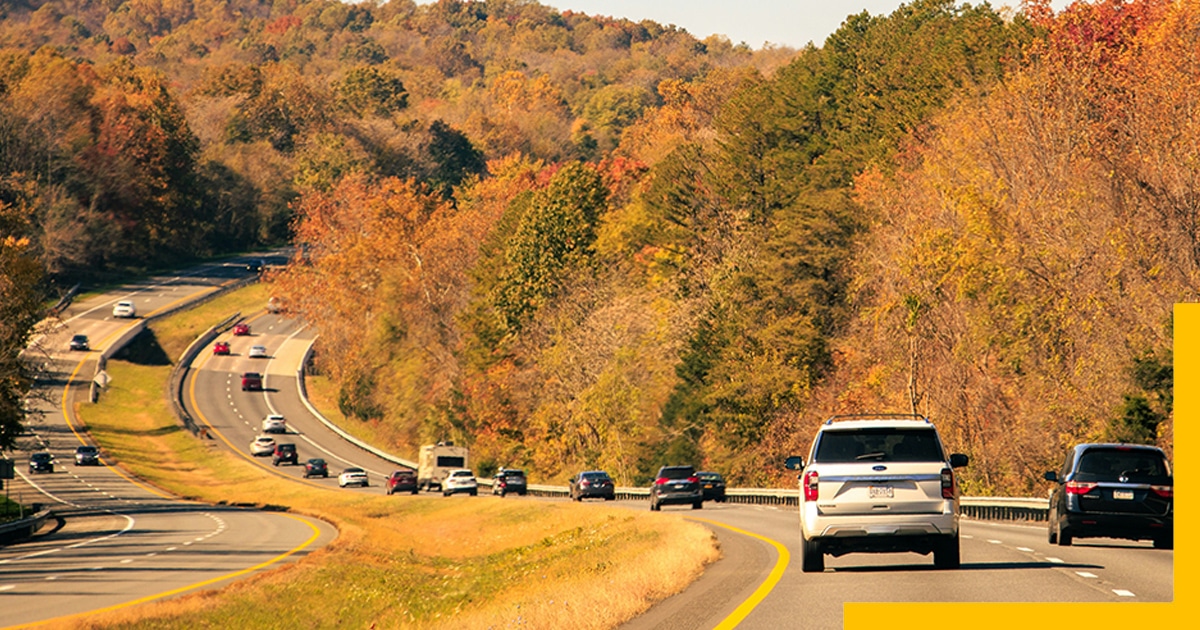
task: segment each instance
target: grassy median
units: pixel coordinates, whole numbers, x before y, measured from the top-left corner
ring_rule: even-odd
[[[483,628],[516,626],[538,628],[606,628],[615,626],[690,583],[718,554],[713,536],[705,528],[673,516],[630,511],[605,505],[420,495],[396,497],[315,488],[277,476],[182,430],[171,414],[163,393],[170,366],[110,361],[111,385],[99,404],[78,403],[76,413],[105,451],[105,456],[136,477],[177,495],[212,502],[272,504],[334,523],[340,531],[335,542],[296,563],[237,582],[233,586],[64,622],[66,626],[94,628],[300,627],[307,628]],[[173,359],[209,325],[239,310],[246,315],[263,305],[264,288],[249,287],[152,326],[154,341]]]

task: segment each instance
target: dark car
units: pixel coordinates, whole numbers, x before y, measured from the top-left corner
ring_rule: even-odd
[[[1057,484],[1050,499],[1048,537],[1049,542],[1068,547],[1075,538],[1102,537],[1135,540],[1151,539],[1155,548],[1173,550],[1173,480],[1170,465],[1163,451],[1157,447],[1127,444],[1080,444],[1070,450],[1060,470],[1047,472],[1044,478]]]
[[[663,505],[680,504],[691,504],[693,509],[701,509],[703,505],[703,496],[698,478],[693,466],[663,466],[659,471],[650,489],[650,510],[659,511]]]
[[[527,484],[525,474],[523,470],[502,468],[495,475],[493,479],[492,493],[497,494],[503,497],[507,494],[514,493],[523,496],[527,494]]]
[[[97,447],[89,445],[82,445],[76,448],[74,457],[76,465],[80,466],[87,465],[100,465],[99,455],[99,451]]]
[[[83,334],[74,334],[69,342],[69,349],[72,351],[86,351],[90,349],[90,344],[88,336]]]
[[[719,473],[708,471],[699,471],[696,475],[700,483],[704,500],[712,500],[721,503],[726,502],[726,484],[724,478]]]
[[[407,492],[411,494],[418,494],[418,486],[416,474],[412,469],[400,469],[392,472],[389,476],[386,482],[386,494],[390,495],[399,492]]]
[[[262,375],[260,373],[250,372],[242,373],[241,382],[241,387],[243,391],[258,391],[263,389]]]
[[[615,484],[607,472],[598,470],[581,472],[569,480],[569,495],[572,500],[579,501],[585,498],[602,498],[606,500],[615,500]]]
[[[298,455],[295,443],[277,443],[272,456],[272,461],[273,465],[277,466],[284,462],[290,463],[293,465],[298,465]]]
[[[320,458],[311,458],[305,464],[304,477],[307,478],[317,476],[325,478],[329,477],[328,467],[326,461]]]
[[[37,452],[30,455],[29,462],[29,471],[32,473],[54,473],[54,458],[49,452]]]

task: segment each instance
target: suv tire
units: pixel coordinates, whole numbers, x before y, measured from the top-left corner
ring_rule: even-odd
[[[934,563],[936,568],[947,569],[956,569],[961,566],[959,537],[956,533],[954,536],[938,543],[934,550]]]
[[[813,540],[805,540],[802,535],[801,540],[802,572],[807,573],[819,573],[824,571],[824,556],[819,541]]]
[[[697,510],[702,509],[703,505],[703,501],[698,501],[693,503],[692,508],[693,510]]]
[[[1072,542],[1072,536],[1069,530],[1059,525],[1057,533],[1057,544],[1060,546],[1071,546]]]
[[[1153,543],[1154,549],[1162,549],[1173,550],[1173,533],[1168,533],[1154,539]]]

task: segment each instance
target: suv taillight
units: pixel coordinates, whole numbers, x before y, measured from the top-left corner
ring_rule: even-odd
[[[818,490],[819,476],[816,471],[807,471],[804,475],[803,483],[804,501],[815,501],[818,497]]]
[[[669,482],[669,479],[668,479],[664,477],[658,477],[654,482],[655,485],[664,485]]]
[[[690,483],[698,483],[699,481],[698,477],[693,475],[686,479]]]
[[[1072,494],[1081,495],[1086,494],[1098,486],[1097,482],[1086,482],[1070,481],[1065,484],[1065,490],[1067,494]]]
[[[1168,498],[1172,498],[1173,494],[1173,486],[1153,485],[1149,488],[1153,493],[1161,497]]]
[[[941,490],[942,498],[947,499],[953,499],[955,496],[955,481],[952,469],[948,468],[943,468],[940,474],[941,480]]]

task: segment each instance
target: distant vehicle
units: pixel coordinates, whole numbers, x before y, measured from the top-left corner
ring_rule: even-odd
[[[268,300],[267,307],[267,312],[274,314],[286,313],[286,305],[284,299],[280,297],[272,297]]]
[[[238,336],[246,336],[251,334],[251,330],[249,325],[245,323],[239,323],[235,324],[232,330],[233,335]]]
[[[83,334],[74,334],[69,342],[69,349],[72,351],[86,351],[90,349],[90,344],[88,336]]]
[[[213,355],[230,355],[230,346],[228,342],[223,341],[219,341],[214,344],[213,349]]]
[[[650,510],[659,511],[663,505],[680,504],[691,504],[693,509],[701,509],[703,504],[703,495],[693,466],[662,466],[658,472],[649,492],[650,500]]]
[[[37,452],[31,454],[29,460],[29,469],[30,473],[54,473],[54,456],[48,452]]]
[[[1075,538],[1102,537],[1136,540],[1152,539],[1155,549],[1173,549],[1173,479],[1170,465],[1163,451],[1157,447],[1128,444],[1095,444],[1079,444],[1069,451],[1060,470],[1047,472],[1044,479],[1057,483],[1050,498],[1048,525],[1048,542],[1069,547]]]
[[[293,465],[298,465],[298,455],[295,443],[277,443],[272,454],[272,461],[273,465],[278,466],[282,463],[289,463]]]
[[[712,500],[719,503],[724,503],[726,500],[726,483],[722,476],[718,472],[704,471],[695,473],[700,483],[704,501]]]
[[[527,494],[527,484],[524,471],[516,469],[502,468],[493,477],[492,494],[501,496],[502,498],[508,494],[517,494],[523,496]]]
[[[276,442],[274,437],[266,435],[258,435],[250,444],[250,451],[252,455],[259,456],[272,455],[275,449]]]
[[[471,470],[466,469],[451,470],[448,475],[443,479],[442,488],[443,496],[450,496],[454,494],[465,493],[473,496],[477,496],[477,481]]]
[[[136,317],[136,309],[134,305],[131,301],[118,301],[114,306],[112,312],[112,317],[123,318],[132,318]]]
[[[441,490],[443,479],[453,470],[466,468],[470,465],[468,448],[464,446],[456,446],[451,442],[440,442],[434,445],[426,445],[421,447],[417,474],[419,486],[423,489],[432,490]]]
[[[268,355],[266,347],[262,345],[253,345],[250,349],[248,355],[249,358],[268,358]]]
[[[241,381],[241,387],[243,391],[262,390],[263,388],[262,374],[253,372],[247,372],[242,374]]]
[[[339,487],[343,488],[352,485],[358,485],[364,487],[369,487],[368,475],[365,470],[355,467],[351,467],[343,470],[338,479]]]
[[[260,273],[264,269],[265,265],[264,261],[258,259],[247,262],[246,267],[247,271],[255,273]]]
[[[97,447],[89,445],[82,445],[77,447],[74,455],[76,465],[80,466],[89,465],[99,465],[99,451]]]
[[[285,416],[277,414],[269,414],[262,422],[262,433],[286,433],[288,432]]]
[[[307,478],[317,476],[327,478],[329,474],[327,464],[325,460],[320,458],[312,458],[306,461],[305,466],[304,477]]]
[[[579,501],[585,498],[602,498],[607,501],[615,499],[615,484],[607,472],[598,470],[594,471],[584,471],[569,479],[569,495],[572,500]]]
[[[399,492],[407,492],[411,494],[417,494],[419,489],[415,472],[412,469],[404,468],[392,472],[387,480],[386,487],[386,493],[389,495]]]

